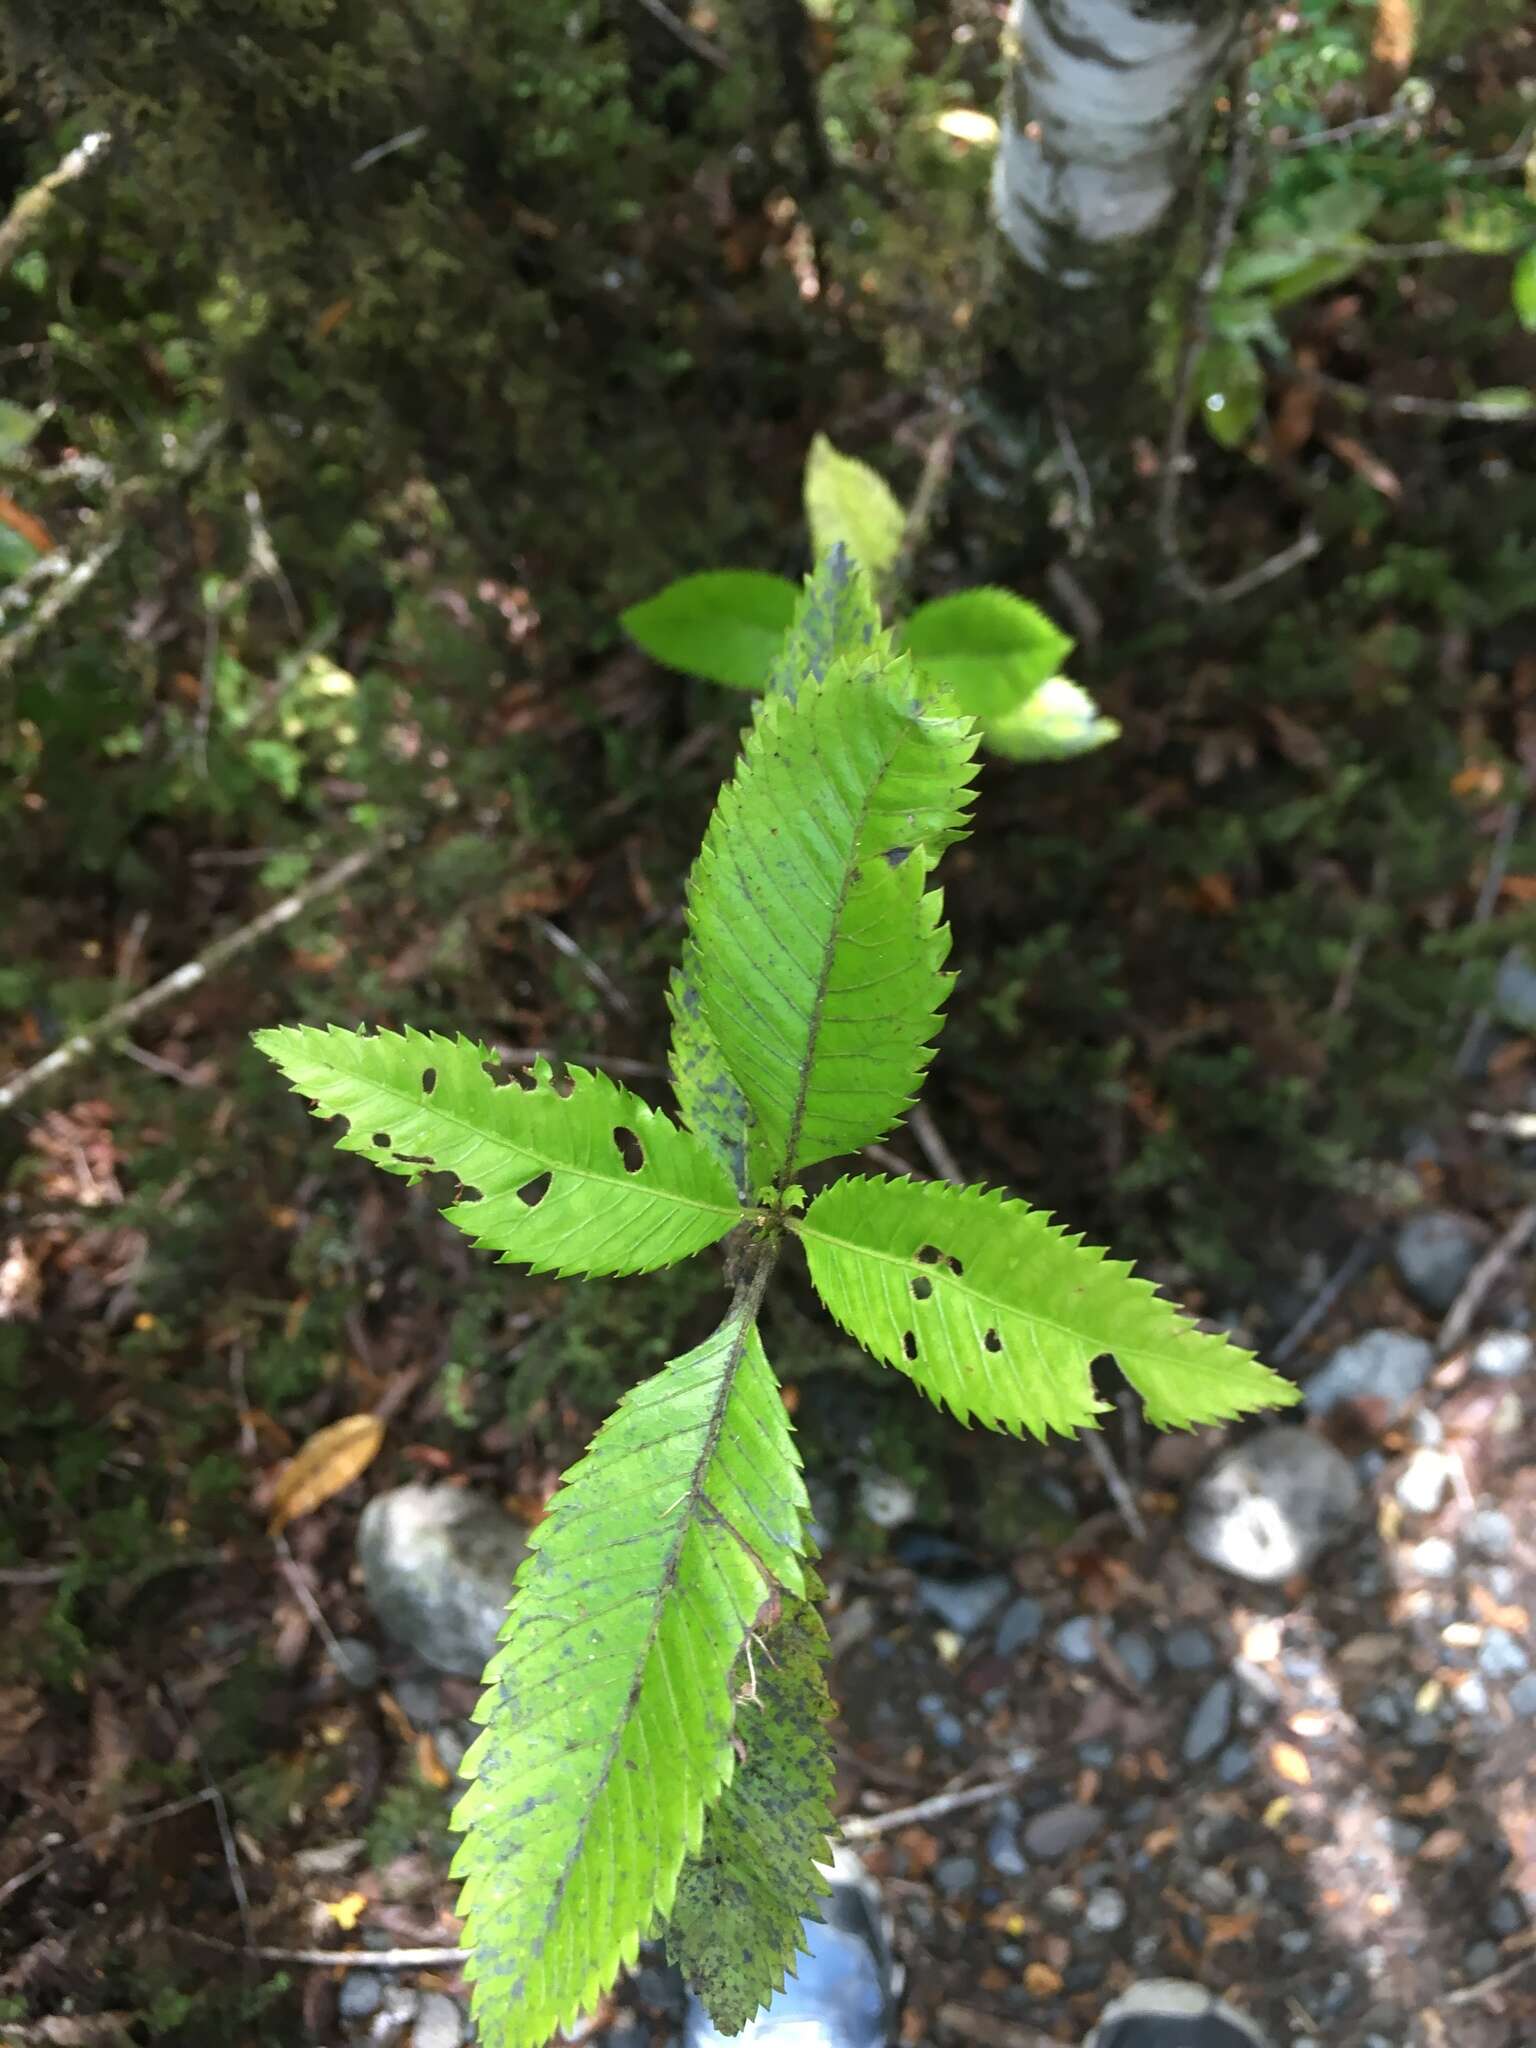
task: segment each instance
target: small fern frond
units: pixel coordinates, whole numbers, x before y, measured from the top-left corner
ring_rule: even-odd
[[[453,1817],[465,1837],[456,1858],[480,2036],[502,2048],[537,2048],[593,2004],[673,1905],[681,1865],[702,1842],[705,1816],[733,1774],[731,1674],[765,1603],[803,1598],[806,1498],[784,1408],[754,1325],[740,1315],[628,1395],[566,1478],[533,1538],[475,1717],[486,1724],[461,1766],[471,1783]]]
[[[716,1242],[740,1221],[740,1206],[729,1175],[703,1142],[603,1075],[571,1067],[568,1088],[542,1059],[521,1080],[498,1084],[486,1067],[495,1055],[474,1041],[411,1030],[364,1036],[336,1028],[284,1027],[257,1032],[254,1040],[323,1116],[343,1115],[351,1126],[337,1145],[413,1182],[429,1171],[449,1171],[480,1197],[454,1202],[442,1213],[484,1248],[543,1272],[596,1275],[631,1274],[663,1268]]]
[[[952,976],[942,971],[949,935],[940,922],[940,896],[926,884],[938,850],[964,831],[975,740],[969,721],[917,704],[909,665],[837,662],[822,680],[804,679],[793,702],[778,694],[763,698],[733,781],[722,790],[691,884],[689,914],[703,1018],[756,1118],[750,1151],[754,1183],[787,1181],[800,1168],[880,1138],[911,1104],[929,1059]]]
[[[1122,1263],[1054,1225],[1046,1214],[996,1191],[849,1176],[828,1187],[793,1226],[805,1243],[813,1283],[831,1314],[873,1356],[907,1373],[935,1403],[1012,1432],[1076,1434],[1106,1406],[1094,1394],[1090,1368],[1095,1356],[1112,1353],[1157,1427],[1190,1427],[1294,1402],[1297,1390],[1242,1349],[1200,1330]]]
[[[832,1822],[833,1763],[827,1725],[833,1711],[826,1684],[827,1632],[815,1605],[824,1590],[807,1569],[808,1599],[786,1602],[777,1625],[753,1634],[734,1673],[737,1698],[744,1700],[735,1725],[741,1756],[730,1784],[708,1814],[701,1850],[684,1865],[665,1939],[669,1954],[695,1989],[721,2034],[736,2034],[783,1985],[785,1970],[802,1944],[801,1923],[828,1889],[819,1867],[831,1858],[827,1838]]]

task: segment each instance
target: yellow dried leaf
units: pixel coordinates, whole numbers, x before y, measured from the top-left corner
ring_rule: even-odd
[[[1267,1805],[1262,1816],[1263,1825],[1272,1831],[1277,1830],[1290,1812],[1292,1805],[1289,1795],[1279,1795]]]
[[[429,1732],[423,1731],[417,1735],[415,1747],[417,1771],[427,1784],[438,1790],[445,1790],[453,1784],[453,1774],[447,1769],[438,1752],[432,1736]]]
[[[341,1420],[319,1431],[302,1446],[282,1473],[272,1497],[269,1528],[274,1535],[295,1518],[313,1511],[356,1479],[372,1462],[384,1441],[384,1420],[373,1414],[357,1414]]]
[[[1310,1766],[1304,1753],[1297,1746],[1284,1742],[1275,1742],[1270,1749],[1270,1764],[1278,1776],[1292,1784],[1307,1785],[1311,1780]]]
[[[1051,1966],[1041,1961],[1035,1961],[1028,1964],[1025,1971],[1025,1985],[1033,1997],[1042,1998],[1053,1997],[1063,1989],[1063,1978]]]
[[[354,1891],[335,1901],[321,1901],[322,1909],[343,1932],[352,1932],[369,1903],[366,1893]]]

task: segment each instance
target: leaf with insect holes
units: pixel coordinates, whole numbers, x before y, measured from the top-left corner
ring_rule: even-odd
[[[968,721],[918,703],[910,663],[836,663],[821,682],[806,679],[793,703],[778,694],[762,699],[734,780],[722,790],[689,889],[689,922],[700,1007],[711,1037],[755,1116],[748,1157],[753,1186],[789,1178],[798,1168],[879,1139],[909,1106],[927,1064],[951,978],[942,970],[949,936],[940,922],[940,895],[926,886],[937,850],[963,832],[976,734]]]
[[[804,501],[813,557],[819,558],[839,543],[845,546],[857,564],[873,578],[879,578],[893,565],[900,550],[905,523],[904,510],[883,477],[867,463],[841,453],[823,433],[813,438],[804,473]]]
[[[691,575],[670,584],[652,598],[629,608],[621,616],[621,624],[642,649],[673,668],[731,687],[747,690],[763,689],[779,646],[792,623],[797,603],[796,587],[785,578],[753,570],[722,570]]]
[[[385,1422],[376,1414],[351,1415],[325,1427],[309,1438],[284,1468],[273,1491],[269,1508],[269,1533],[276,1534],[291,1521],[313,1511],[352,1483],[372,1463],[385,1439]]]
[[[839,1323],[876,1358],[907,1373],[935,1403],[1011,1432],[1076,1434],[1106,1406],[1094,1393],[1090,1367],[1098,1355],[1112,1353],[1157,1427],[1190,1427],[1296,1401],[1298,1390],[1236,1346],[1200,1330],[1122,1263],[1052,1223],[1048,1215],[997,1191],[849,1176],[827,1188],[792,1226],[804,1241],[815,1290]]]
[[[754,1632],[736,1669],[737,1770],[707,1816],[701,1849],[683,1867],[665,1939],[669,1955],[694,1987],[720,2033],[736,2033],[783,1985],[786,1966],[803,1945],[802,1922],[828,1889],[818,1865],[828,1863],[834,1774],[827,1724],[833,1711],[826,1684],[827,1631],[814,1604],[824,1590],[807,1569],[807,1599],[785,1603],[777,1624]]]
[[[753,1324],[737,1317],[626,1396],[563,1483],[531,1542],[475,1717],[486,1725],[460,1768],[471,1782],[453,1817],[465,1838],[455,1857],[480,2037],[502,2048],[536,2048],[591,2008],[673,1904],[684,1858],[699,1853],[708,1812],[734,1776],[732,1672],[766,1602],[804,1598],[807,1500],[780,1393]]]
[[[426,1171],[451,1172],[480,1198],[459,1200],[442,1212],[477,1246],[550,1273],[602,1275],[646,1272],[674,1263],[717,1241],[740,1221],[740,1205],[725,1168],[699,1139],[603,1075],[572,1067],[562,1083],[542,1058],[521,1080],[498,1084],[487,1070],[490,1049],[471,1040],[408,1030],[365,1036],[332,1028],[284,1027],[257,1032],[254,1040],[323,1116],[345,1115],[351,1126],[337,1145],[414,1182]]]

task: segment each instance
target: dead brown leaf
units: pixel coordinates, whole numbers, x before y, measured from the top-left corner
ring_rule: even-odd
[[[0,522],[17,533],[41,555],[50,553],[56,545],[47,527],[39,520],[25,511],[4,493],[0,491]]]
[[[1041,1998],[1056,1996],[1063,1988],[1063,1978],[1049,1965],[1040,1961],[1034,1961],[1027,1965],[1024,1973],[1026,1987],[1033,1996]]]
[[[356,1479],[372,1463],[384,1441],[385,1425],[377,1415],[361,1414],[347,1417],[321,1430],[304,1444],[284,1470],[273,1493],[270,1507],[269,1530],[274,1535],[296,1518],[313,1511]]]
[[[1356,438],[1342,433],[1326,431],[1320,436],[1327,447],[1371,488],[1394,502],[1402,496],[1403,486],[1395,471]]]

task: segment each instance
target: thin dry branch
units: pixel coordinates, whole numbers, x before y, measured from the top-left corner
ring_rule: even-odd
[[[36,230],[53,203],[55,194],[63,187],[79,179],[107,151],[112,139],[108,131],[98,131],[87,135],[79,145],[68,153],[54,170],[19,195],[0,224],[0,273],[4,272],[25,243]]]
[[[102,1828],[57,1845],[44,1856],[0,1884],[0,1906],[26,1886],[42,1876],[64,1856],[113,1839],[122,1832],[147,1826],[172,1818],[212,1801],[216,1794],[207,1787],[196,1793],[137,1815],[119,1816]]]
[[[382,841],[350,852],[302,887],[286,895],[247,924],[213,942],[202,953],[76,1033],[40,1061],[0,1087],[0,1112],[14,1107],[24,1097],[76,1063],[105,1040],[120,1035],[148,1013],[201,985],[220,967],[324,897],[333,894],[381,857],[393,841]]]
[[[855,1842],[871,1839],[899,1828],[943,1817],[951,1813],[990,1803],[1005,1796],[1017,1786],[1024,1773],[1015,1773],[1007,1777],[971,1787],[935,1795],[913,1805],[870,1816],[848,1816],[839,1823],[840,1832],[847,1840]]]
[[[472,1951],[460,1947],[428,1946],[367,1950],[340,1950],[239,1944],[183,1927],[169,1930],[186,1939],[227,1954],[244,1956],[258,1960],[297,1965],[391,1970],[396,1969],[450,1967],[468,1962]]]
[[[1466,1335],[1481,1304],[1507,1267],[1536,1232],[1536,1203],[1529,1203],[1519,1211],[1493,1246],[1473,1268],[1442,1323],[1438,1338],[1438,1347],[1442,1357],[1456,1350]]]

